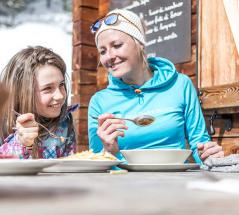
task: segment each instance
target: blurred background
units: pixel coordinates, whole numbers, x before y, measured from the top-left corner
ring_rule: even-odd
[[[67,65],[67,71],[71,80],[72,62],[72,0],[0,0],[0,73],[13,55],[20,50],[28,46],[41,45],[50,48],[61,56],[65,61]]]

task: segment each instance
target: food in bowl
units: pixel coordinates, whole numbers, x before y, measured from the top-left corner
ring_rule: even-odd
[[[185,162],[188,158],[191,155],[192,151],[188,149],[134,149],[132,150],[122,150],[120,151],[123,155],[129,164],[181,164]]]

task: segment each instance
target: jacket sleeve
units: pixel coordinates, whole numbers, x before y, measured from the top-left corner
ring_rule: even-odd
[[[64,150],[63,156],[66,157],[68,156],[76,153],[76,142],[75,131],[73,127],[70,132],[69,130],[69,132],[67,136],[68,139],[67,140],[65,151]]]
[[[67,119],[65,124],[63,126],[67,128],[67,137],[66,135],[67,140],[65,144],[65,149],[63,153],[63,156],[66,157],[68,156],[76,153],[76,137],[74,125],[73,120],[72,112],[76,111],[79,107],[79,104],[78,107],[73,107],[72,105],[69,109],[68,107],[68,111],[66,119]]]
[[[92,118],[92,116],[96,116],[96,117],[102,114],[97,99],[97,95],[94,95],[91,99],[88,110],[88,132],[89,144],[89,148],[93,150],[95,153],[99,152],[103,149],[103,145],[100,139],[97,134],[98,125],[98,121],[97,120]]]
[[[185,127],[187,139],[191,149],[193,152],[193,156],[195,160],[198,164],[202,162],[198,154],[197,147],[197,143],[205,143],[209,141],[210,141],[210,137],[207,131],[205,122],[203,114],[200,105],[197,95],[196,91],[189,77],[185,76],[186,78],[184,90],[184,95],[185,103],[184,101],[185,109],[184,115],[185,119]]]
[[[79,109],[80,105],[81,104],[74,104],[69,106],[68,105],[66,117],[67,121],[66,127],[68,128],[67,133],[67,139],[66,146],[64,151],[63,156],[66,157],[68,156],[76,153],[76,137],[75,130],[74,126],[72,113]]]
[[[18,141],[17,138],[16,131],[14,134],[10,134],[4,141],[3,145],[1,145],[0,149],[0,153],[2,154],[9,155],[13,155],[20,158],[21,159],[26,159],[31,158],[31,154],[29,150]]]

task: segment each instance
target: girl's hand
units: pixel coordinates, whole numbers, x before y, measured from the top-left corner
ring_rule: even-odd
[[[124,131],[122,131],[122,129],[126,129],[127,131],[128,127],[125,124],[124,120],[116,119],[111,119],[115,116],[113,114],[105,113],[107,114],[103,114],[98,117],[98,127],[97,134],[102,141],[104,146],[104,149],[109,152],[113,154],[116,154],[119,150],[118,143],[117,139],[119,136],[124,137]]]
[[[34,144],[34,140],[38,135],[39,128],[37,123],[35,120],[34,115],[30,113],[25,113],[27,114],[23,114],[17,117],[16,123],[17,133],[17,137],[20,143],[25,146],[31,146]]]
[[[215,157],[224,157],[224,153],[221,146],[220,146],[215,142],[210,141],[204,144],[201,143],[197,144],[197,146],[199,154],[200,157],[203,161],[210,156]]]

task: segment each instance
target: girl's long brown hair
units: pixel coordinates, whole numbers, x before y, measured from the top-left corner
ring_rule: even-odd
[[[1,80],[5,85],[9,91],[9,98],[7,103],[4,108],[2,119],[4,119],[4,123],[0,130],[0,134],[2,139],[7,137],[11,133],[13,133],[13,127],[15,127],[16,120],[16,116],[13,111],[14,110],[21,114],[26,113],[34,113],[36,121],[42,123],[53,131],[56,129],[59,123],[61,116],[65,116],[66,111],[67,107],[67,98],[62,108],[60,116],[56,118],[52,119],[47,119],[39,115],[36,111],[36,105],[35,90],[36,86],[35,77],[36,70],[40,67],[44,65],[51,65],[57,67],[62,73],[64,78],[66,79],[66,66],[62,58],[51,50],[47,48],[40,46],[36,46],[34,47],[29,47],[22,50],[13,56],[7,65],[4,69],[1,75]],[[47,135],[46,131],[40,128],[39,129],[39,139]]]

